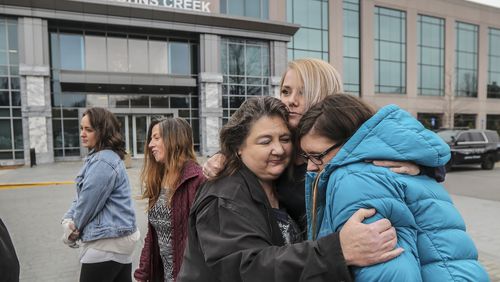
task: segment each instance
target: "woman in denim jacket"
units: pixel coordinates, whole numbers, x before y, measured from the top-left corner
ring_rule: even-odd
[[[112,113],[102,108],[92,108],[85,111],[81,120],[80,133],[82,145],[90,150],[83,167],[76,178],[76,196],[63,218],[64,237],[63,241],[71,247],[77,247],[76,241],[80,239],[82,248],[80,254],[81,270],[80,281],[131,281],[131,270],[132,254],[140,235],[136,225],[135,213],[131,193],[130,185],[123,161],[125,151],[123,138],[120,133],[120,129],[118,121]]]

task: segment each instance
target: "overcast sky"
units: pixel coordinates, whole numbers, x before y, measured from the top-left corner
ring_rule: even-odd
[[[467,1],[475,2],[487,5],[489,5],[500,8],[500,0],[469,0]]]

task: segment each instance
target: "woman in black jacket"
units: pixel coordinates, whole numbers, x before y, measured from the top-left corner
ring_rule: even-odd
[[[351,281],[350,275],[342,254],[338,232],[316,241],[302,241],[300,230],[284,209],[280,209],[275,187],[275,181],[287,168],[292,156],[292,137],[287,123],[288,113],[285,105],[276,98],[262,97],[246,101],[223,128],[220,134],[221,152],[227,157],[226,168],[221,175],[205,184],[200,190],[191,210],[188,237],[188,244],[178,281]]]
[[[20,270],[20,266],[15,250],[14,246],[12,242],[8,231],[2,220],[0,218],[0,269],[1,281],[8,282],[15,282],[19,281]]]

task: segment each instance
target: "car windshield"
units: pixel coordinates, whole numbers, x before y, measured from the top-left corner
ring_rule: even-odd
[[[436,132],[444,141],[448,143],[452,142],[452,137],[456,137],[459,132],[460,131],[454,130],[443,130],[443,131]]]

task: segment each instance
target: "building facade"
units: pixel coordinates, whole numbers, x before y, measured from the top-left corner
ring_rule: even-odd
[[[159,116],[179,116],[187,119],[193,127],[196,149],[202,156],[218,151],[218,130],[247,97],[266,95],[278,95],[280,78],[289,60],[308,57],[319,58],[330,62],[342,76],[345,90],[379,106],[394,103],[409,111],[429,128],[464,126],[500,130],[500,9],[461,0],[142,0],[84,0],[32,1],[4,0],[0,6],[0,165],[30,164],[30,150],[34,149],[38,163],[79,159],[86,154],[79,140],[79,120],[85,108],[93,106],[106,107],[116,114],[120,120],[128,151],[134,158],[143,156],[147,128],[152,118]]]
[[[189,0],[87,0],[29,1],[7,0],[0,3],[0,165],[29,164],[33,148],[38,164],[62,160],[79,159],[87,153],[80,143],[79,132],[79,121],[85,108],[95,106],[104,107],[115,113],[120,120],[128,151],[134,157],[142,157],[144,150],[147,128],[152,118],[174,116],[186,118],[193,127],[196,150],[205,155],[218,151],[218,130],[239,105],[248,97],[278,93],[280,76],[287,66],[286,45],[299,26],[285,22],[285,0],[240,0],[236,1],[216,0],[205,1]]]

